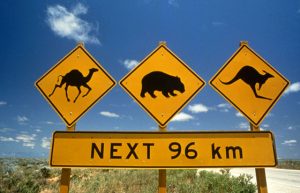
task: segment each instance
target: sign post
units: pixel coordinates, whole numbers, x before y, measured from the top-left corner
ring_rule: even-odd
[[[267,187],[267,183],[266,178],[265,168],[255,168],[256,176],[257,185],[258,193],[268,193]],[[253,131],[260,131],[260,130],[259,126],[257,126],[253,125],[250,121],[249,125],[250,123],[250,130]]]
[[[130,96],[134,98],[141,107],[158,123],[160,131],[166,132],[167,124],[175,114],[181,110],[205,85],[205,81],[200,77],[169,49],[166,47],[166,42],[161,41],[156,49],[151,53],[135,68],[120,81],[121,86]],[[166,193],[166,169],[159,169],[159,193]]]
[[[60,187],[60,193],[68,193],[69,191],[70,182],[71,168],[62,168],[61,176]],[[71,132],[76,130],[75,129],[76,124],[76,122],[73,126],[69,127],[67,125],[66,130]]]
[[[166,183],[166,169],[159,169],[159,182],[158,193],[165,193],[167,192]],[[160,126],[159,124],[159,131],[163,132],[167,132],[167,126]]]
[[[61,176],[60,187],[60,193],[69,193],[70,178],[71,172],[71,168],[62,168]]]

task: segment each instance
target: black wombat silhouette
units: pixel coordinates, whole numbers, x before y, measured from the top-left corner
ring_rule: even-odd
[[[87,96],[90,91],[92,90],[87,84],[87,82],[89,82],[93,74],[93,73],[98,71],[99,70],[95,68],[91,68],[89,71],[89,74],[85,77],[83,76],[81,72],[76,69],[72,70],[63,76],[61,75],[58,76],[58,80],[59,82],[59,78],[62,77],[60,84],[56,84],[52,92],[49,96],[50,98],[54,93],[57,87],[61,88],[64,84],[66,84],[65,89],[66,96],[68,103],[70,100],[68,96],[68,87],[71,86],[76,86],[79,92],[74,101],[74,104],[81,93],[81,91],[80,87],[82,86],[88,89],[87,93],[82,96],[83,97]]]
[[[263,70],[265,73],[264,75],[260,74],[256,69],[250,66],[246,66],[242,67],[232,80],[231,80],[227,82],[223,82],[221,79],[220,81],[224,84],[228,85],[233,83],[240,79],[244,82],[250,86],[256,98],[266,99],[268,100],[272,100],[272,99],[258,95],[256,90],[255,86],[258,82],[258,85],[259,83],[258,90],[260,90],[263,84],[270,78],[274,77],[274,76],[267,72]]]
[[[140,95],[140,96],[144,98],[146,93],[148,92],[152,98],[156,98],[156,96],[153,91],[161,91],[164,96],[168,98],[170,96],[168,95],[175,96],[177,95],[174,92],[175,90],[181,92],[182,94],[185,90],[184,84],[181,82],[180,78],[176,76],[172,76],[163,72],[157,71],[153,71],[146,75],[142,78],[142,89]]]

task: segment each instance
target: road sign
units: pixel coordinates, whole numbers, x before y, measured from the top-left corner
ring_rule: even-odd
[[[289,83],[289,81],[249,47],[245,42],[240,47],[234,54],[223,66],[210,81],[210,85],[246,117],[251,122],[255,125],[259,125],[263,119],[277,101]]]
[[[277,165],[275,146],[272,133],[268,131],[258,132],[68,132],[58,131],[53,134],[50,162],[50,165],[54,167],[97,167],[120,168],[188,168],[211,167],[264,167]]]
[[[120,85],[128,92],[130,96],[134,98],[142,108],[146,110],[157,122],[160,126],[165,126],[171,118],[185,106],[205,85],[205,82],[191,69],[169,49],[162,43],[149,55],[135,68],[120,81]]]
[[[91,55],[83,46],[84,45],[80,44],[69,53],[53,67],[47,72],[36,82],[36,86],[41,93],[69,127],[73,125],[77,120],[115,85],[115,81]]]

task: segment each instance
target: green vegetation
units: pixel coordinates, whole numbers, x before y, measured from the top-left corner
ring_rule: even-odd
[[[293,169],[300,170],[300,160],[279,160],[278,165],[277,167],[283,169]]]
[[[46,178],[50,176],[50,169],[47,169],[45,166],[46,161],[35,159],[0,159],[0,193],[16,192],[17,193],[32,193],[39,192],[43,189],[41,188],[47,184]]]
[[[153,193],[157,192],[158,182],[158,170],[135,170],[121,169],[117,170],[107,169],[72,169],[70,189],[70,193],[88,193],[92,192],[101,193]],[[48,168],[47,160],[37,159],[20,159],[0,158],[0,193],[54,193],[59,192],[59,186],[61,169]],[[250,193],[254,193],[256,189],[255,185],[250,182],[252,177],[247,175],[242,175],[238,177],[233,177],[230,173],[230,169],[224,169],[220,174],[216,173],[208,172],[204,170],[199,172],[196,170],[167,170],[167,187],[168,193]]]

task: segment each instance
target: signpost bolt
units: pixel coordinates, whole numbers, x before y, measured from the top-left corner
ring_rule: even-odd
[[[84,42],[78,42],[78,45],[76,46],[80,46],[84,47]]]
[[[243,40],[241,41],[240,42],[240,46],[247,45],[248,45],[248,41]]]
[[[161,41],[160,40],[159,45],[162,45],[167,46],[167,42],[165,41]]]

